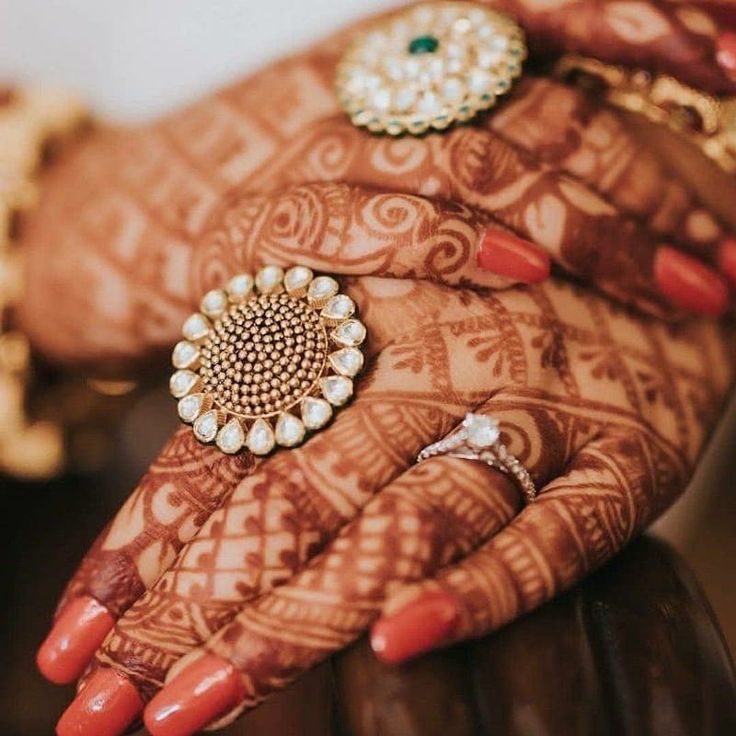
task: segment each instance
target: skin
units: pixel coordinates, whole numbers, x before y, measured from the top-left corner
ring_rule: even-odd
[[[253,270],[263,262],[302,263],[339,275],[370,330],[368,373],[359,385],[355,402],[309,444],[258,463],[225,457],[178,432],[71,580],[63,601],[89,592],[121,619],[94,659],[128,674],[147,698],[160,687],[174,661],[202,646],[233,661],[244,674],[248,707],[365,630],[384,607],[390,612],[428,585],[450,591],[462,604],[458,638],[486,633],[568,587],[611,556],[670,503],[683,488],[731,383],[731,331],[698,321],[676,327],[626,311],[607,298],[554,280],[538,287],[490,292],[505,285],[475,267],[477,236],[485,226],[505,227],[546,247],[562,268],[619,300],[660,316],[676,316],[653,285],[652,264],[659,245],[667,243],[712,261],[715,244],[729,228],[713,205],[718,193],[697,194],[691,181],[673,177],[665,157],[648,149],[623,116],[552,80],[527,78],[502,109],[472,125],[420,139],[378,139],[352,127],[337,110],[330,89],[333,66],[349,37],[343,34],[303,54],[286,60],[169,118],[137,130],[99,130],[50,170],[39,209],[24,229],[30,277],[24,320],[38,347],[58,359],[124,367],[176,342],[180,323],[206,289],[219,285],[235,270]],[[734,89],[712,60],[714,34],[670,3],[503,3],[529,31],[532,48],[544,53],[561,47],[646,65],[720,92]],[[417,451],[451,430],[467,410],[479,408],[500,418],[507,444],[533,474],[541,499],[521,512],[518,493],[506,477],[479,464],[439,459],[414,467]],[[371,549],[393,549],[400,522],[407,550],[371,558]],[[640,28],[626,8],[653,19]]]
[[[122,369],[172,342],[181,321],[203,290],[223,278],[215,266],[204,272],[190,269],[196,245],[214,215],[228,198],[283,189],[287,184],[318,180],[339,180],[394,191],[447,198],[484,209],[520,234],[546,247],[567,270],[624,300],[660,314],[673,311],[653,284],[652,263],[657,246],[667,242],[710,259],[724,226],[686,179],[672,177],[666,162],[642,144],[620,116],[576,92],[550,81],[522,83],[500,112],[442,135],[394,141],[355,130],[338,110],[332,91],[334,65],[354,34],[344,32],[299,55],[283,60],[181,111],[137,129],[99,129],[50,169],[39,206],[23,231],[30,276],[23,320],[37,347],[54,359]],[[711,23],[709,36],[694,32],[677,20],[679,9],[642,2],[505,3],[524,25],[537,52],[567,45],[583,52],[604,52],[611,61],[645,62],[686,79],[702,78],[711,89],[736,88],[713,61],[715,26]],[[621,21],[621,14],[645,13],[657,34]],[[584,12],[586,35],[582,38],[576,21]]]

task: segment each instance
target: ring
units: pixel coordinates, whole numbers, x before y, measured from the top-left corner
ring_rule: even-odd
[[[654,124],[663,125],[687,138],[727,174],[736,173],[736,97],[719,98],[687,85],[668,75],[656,75],[640,69],[629,69],[574,54],[569,54],[560,58],[552,71],[555,76],[586,91],[595,93],[612,106],[643,116]]]
[[[175,346],[171,359],[175,370],[170,380],[170,392],[178,401],[178,414],[183,423],[192,424],[195,437],[203,443],[214,443],[225,453],[232,454],[246,448],[255,455],[266,455],[277,446],[294,447],[302,443],[308,433],[321,429],[332,419],[333,411],[346,404],[353,395],[353,380],[363,367],[364,357],[360,347],[366,337],[366,327],[355,317],[356,305],[350,297],[339,292],[339,282],[327,275],[315,276],[310,269],[299,265],[285,271],[279,266],[267,265],[254,276],[242,273],[233,277],[224,289],[212,289],[201,299],[200,310],[185,320],[182,330],[184,339]]]
[[[408,9],[373,27],[357,39],[344,55],[337,68],[336,91],[339,102],[354,124],[377,133],[421,135],[431,129],[442,130],[454,123],[468,121],[478,113],[494,106],[498,97],[508,92],[519,75],[527,52],[522,29],[512,18],[475,3],[442,1],[422,4]]]
[[[482,461],[506,474],[513,476],[519,485],[527,503],[533,502],[537,495],[536,487],[528,471],[518,459],[508,451],[506,447],[500,440],[500,432],[498,420],[492,417],[480,414],[468,413],[460,426],[443,439],[424,448],[417,457],[417,463],[439,455]]]

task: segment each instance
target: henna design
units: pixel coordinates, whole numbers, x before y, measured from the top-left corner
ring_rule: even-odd
[[[402,558],[392,552],[395,541],[374,551],[384,562],[373,569],[366,563],[373,585],[357,592],[343,568],[328,562],[354,533],[345,522],[357,516],[356,528],[370,530],[371,511],[392,489],[415,477],[416,469],[405,472],[421,445],[447,432],[464,411],[482,406],[500,419],[504,442],[532,473],[536,484],[555,500],[559,483],[580,467],[581,482],[590,481],[566,513],[586,517],[586,497],[602,518],[583,535],[567,530],[581,545],[582,562],[544,548],[551,565],[565,565],[565,575],[555,582],[549,569],[535,569],[537,537],[526,532],[515,574],[523,575],[530,590],[516,612],[541,601],[615,553],[632,534],[670,502],[683,485],[729,381],[731,368],[725,353],[728,338],[715,325],[697,324],[676,330],[650,320],[637,319],[590,293],[551,281],[540,287],[485,295],[424,283],[414,285],[430,303],[443,305],[435,319],[418,320],[382,348],[367,386],[362,387],[355,405],[339,416],[333,427],[298,450],[272,458],[241,483],[157,583],[122,617],[100,651],[96,663],[115,666],[132,678],[146,698],[152,696],[176,660],[214,635],[210,650],[231,655],[245,671],[251,702],[364,631],[398,582],[421,579],[447,562],[448,556],[428,552],[421,565],[393,568]],[[623,483],[613,471],[609,494],[591,496],[599,466],[582,462],[601,442],[615,454],[610,467],[626,466],[624,491],[611,483]],[[478,338],[499,333],[510,335],[493,354],[478,358]],[[445,538],[437,538],[421,533],[422,549],[431,550]],[[541,520],[535,531],[540,545],[551,544]],[[465,552],[488,537],[472,531]],[[322,557],[299,570],[337,534]],[[714,356],[707,368],[697,356],[701,350]],[[447,493],[448,505],[468,496]],[[497,606],[506,611],[512,605],[505,597]],[[453,516],[465,507],[461,506],[443,510]],[[609,443],[613,436],[624,438],[617,446]],[[555,516],[567,520],[562,507]],[[627,466],[627,451],[636,459]]]
[[[511,96],[507,104],[488,120],[489,127],[508,141],[535,155],[543,163],[570,174],[613,203],[620,211],[636,217],[655,233],[671,242],[679,242],[687,247],[709,252],[724,234],[723,226],[697,199],[696,192],[682,181],[673,178],[648,148],[627,130],[625,120],[580,91],[549,80],[527,77],[519,82],[519,93]]]
[[[392,611],[428,590],[445,589],[459,604],[459,620],[453,639],[482,635],[537,606],[607,560],[674,499],[685,483],[706,430],[718,413],[719,397],[731,378],[728,360],[705,367],[696,352],[730,349],[712,325],[694,325],[680,332],[649,320],[634,319],[594,296],[550,282],[525,292],[506,292],[494,298],[523,335],[527,380],[492,393],[482,410],[499,416],[507,443],[544,486],[538,501],[527,507],[514,519],[502,515],[481,530],[489,510],[518,502],[518,490],[502,486],[483,464],[436,458],[406,472],[367,504],[357,519],[342,529],[334,541],[286,584],[246,605],[236,617],[175,668],[178,672],[205,650],[233,662],[243,677],[245,697],[239,713],[362,634],[382,608]],[[551,361],[545,354],[551,341],[538,339],[541,330],[560,342]],[[421,512],[428,502],[439,515],[431,524]],[[464,555],[481,544],[477,550],[454,565],[445,566],[448,559]],[[656,373],[661,390],[651,391],[651,375]],[[474,504],[481,498],[486,507],[480,511]]]
[[[538,236],[584,279],[599,280],[610,292],[658,310],[663,304],[651,300],[651,271],[640,244],[681,230],[679,238],[688,244],[710,246],[718,236],[718,223],[687,184],[670,184],[651,154],[641,156],[617,113],[600,111],[579,100],[568,114],[571,150],[539,135],[539,127],[516,126],[519,113],[541,122],[552,136],[547,105],[555,104],[561,123],[566,119],[556,101],[578,95],[550,83],[525,82],[502,114],[491,117],[484,135],[503,136],[522,148],[533,168],[552,167],[526,197],[523,163],[516,172],[505,161],[507,144],[488,145],[480,132],[458,137],[454,158],[478,152],[480,170],[474,174],[458,164],[445,171],[450,181],[427,169],[421,141],[394,141],[368,147],[363,161],[351,143],[355,136],[339,115],[331,90],[334,64],[352,35],[345,30],[305,53],[273,64],[259,73],[160,121],[136,130],[100,130],[56,165],[47,176],[39,208],[23,231],[30,275],[23,319],[37,346],[60,360],[127,362],[171,343],[183,314],[190,308],[194,284],[187,268],[214,211],[234,192],[263,193],[265,183],[276,190],[288,183],[342,178],[355,169],[354,185],[376,174],[359,170],[364,166],[379,172],[383,180],[403,181],[387,191],[446,196],[495,211],[498,204],[507,223],[534,238]],[[558,0],[542,3],[506,0],[497,5],[519,16],[537,50],[573,49],[674,74],[692,83],[701,82],[713,90],[732,88],[713,58],[713,36],[702,32],[704,22],[682,21],[682,10],[643,0]],[[614,234],[618,214],[645,216],[649,231],[627,226]],[[561,170],[590,182],[598,179],[601,197],[559,178]],[[295,139],[302,139],[301,178],[290,171],[293,157],[288,149]],[[567,243],[577,240],[580,221],[590,226],[580,234],[584,245],[560,253],[561,228]],[[211,262],[207,281],[221,278],[226,262]],[[505,189],[490,179],[496,161],[506,174]],[[615,159],[604,156],[598,136],[612,136],[608,150],[621,153]],[[558,232],[539,229],[540,218],[554,222]],[[621,284],[631,282],[634,292],[622,293]],[[95,320],[80,320],[79,314],[96,315]],[[278,178],[273,171],[285,171],[290,176]]]
[[[183,546],[190,540],[237,483],[255,464],[252,455],[226,456],[214,448],[200,445],[184,427],[173,435],[136,489],[97,540],[68,584],[58,608],[60,612],[71,599],[87,594],[93,596],[115,616],[121,615],[169,566]]]
[[[131,603],[97,659],[125,671],[150,697],[175,659],[220,630],[209,647],[229,654],[251,674],[247,684],[252,703],[364,629],[399,582],[418,580],[492,536],[468,561],[439,575],[467,606],[459,635],[477,633],[536,605],[611,555],[681,489],[730,381],[729,334],[712,324],[669,328],[628,314],[605,300],[559,284],[489,296],[470,275],[473,235],[491,216],[547,245],[570,268],[624,299],[662,311],[667,307],[652,297],[651,258],[660,238],[683,226],[682,243],[711,245],[719,226],[685,184],[670,184],[658,160],[632,153],[639,150],[615,116],[552,84],[530,79],[498,120],[426,139],[393,141],[362,136],[337,115],[328,89],[335,52],[319,50],[284,62],[177,115],[139,131],[102,131],[50,174],[45,202],[27,230],[32,270],[43,263],[52,238],[77,289],[69,291],[63,274],[37,269],[29,293],[29,323],[45,349],[70,358],[131,357],[168,343],[194,292],[220,281],[233,263],[245,263],[264,250],[286,260],[304,242],[315,261],[360,277],[345,280],[367,319],[375,323],[375,365],[357,402],[326,432],[301,449],[258,466],[217,465],[222,482],[215,487],[207,461],[193,460],[192,470],[206,478],[202,487],[191,485],[181,518],[177,504],[165,503],[164,520],[155,516],[166,482],[146,480],[82,566],[67,595],[91,592],[119,616]],[[448,430],[463,412],[484,404],[503,419],[504,439],[546,488],[544,502],[492,537],[510,517],[511,496],[489,494],[489,524],[477,526],[463,516],[459,494],[448,493],[442,517],[419,515],[417,555],[366,570],[362,591],[325,564],[343,554],[344,539],[376,539],[373,513],[389,519],[386,530],[412,512],[390,494],[417,471],[404,472],[420,447]],[[617,36],[611,55],[644,40],[625,7],[642,6],[657,16],[656,58],[676,67],[706,47],[672,12],[644,2],[559,1],[566,5],[607,9],[592,35]],[[541,115],[557,94],[574,100],[568,115],[569,137],[514,123],[523,109]],[[574,41],[575,25],[546,10],[536,10],[540,46],[551,48],[552,35]],[[103,325],[73,320],[70,331],[54,330],[55,320],[104,299]],[[594,133],[613,137],[630,163],[606,162]],[[291,108],[285,91],[267,113],[261,103],[274,78],[282,89],[299,91]],[[627,201],[626,180],[646,176],[651,197]],[[455,547],[442,546],[456,517],[466,522]],[[366,237],[376,247],[368,260],[355,255],[354,247]],[[690,73],[716,78],[703,55]],[[690,40],[673,53],[666,43],[684,34]],[[398,233],[400,248],[381,247]],[[167,471],[186,485],[179,466]],[[427,276],[456,289],[417,280]]]

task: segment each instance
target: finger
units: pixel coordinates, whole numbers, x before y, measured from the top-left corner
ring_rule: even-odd
[[[48,678],[57,682],[68,682],[79,676],[115,621],[169,566],[185,543],[190,539],[237,484],[256,464],[251,453],[233,458],[198,442],[188,429],[181,429],[167,445],[148,473],[82,562],[68,586],[58,610],[58,618],[38,654],[38,666]],[[368,359],[398,334],[395,328],[410,332],[427,321],[419,283],[365,278],[363,283],[350,290],[358,304],[367,306],[360,314],[369,327],[375,326],[365,348]],[[450,320],[468,307],[453,293],[444,297],[444,305]],[[401,321],[395,320],[396,306],[414,294],[413,307],[404,309]],[[434,288],[434,299],[440,300],[443,290]],[[381,327],[384,323],[392,325],[394,329]]]
[[[623,1],[615,0],[560,0],[542,5],[528,0],[493,0],[493,5],[515,15],[528,34],[532,52],[543,55],[575,52],[616,64],[639,67],[655,72],[671,75],[691,85],[719,95],[733,95],[736,91],[736,82],[726,60],[718,53],[723,44],[716,41],[721,32],[713,20],[718,15],[686,5],[671,4],[650,0]]]
[[[415,467],[384,489],[317,559],[292,580],[248,606],[202,648],[186,656],[171,672],[167,685],[146,710],[145,719],[149,731],[157,736],[194,733],[213,719],[236,707],[226,721],[246,708],[251,708],[271,692],[284,686],[296,676],[358,637],[374,618],[388,589],[401,581],[419,579],[460,554],[464,554],[510,521],[519,503],[520,493],[508,477],[481,463],[470,463],[447,458],[435,458]],[[225,673],[217,684],[203,693],[200,686],[207,672],[211,680],[213,671]],[[434,626],[445,624],[439,611]]]
[[[195,440],[189,428],[182,428],[173,435],[138,486],[86,555],[67,586],[57,610],[56,621],[36,656],[39,669],[49,679],[58,683],[70,682],[78,678],[118,617],[154,582],[173,560],[178,552],[217,507],[234,486],[255,464],[252,455],[228,456]]]
[[[372,636],[377,656],[393,663],[454,641],[484,635],[538,606],[576,582],[609,559],[670,503],[675,491],[683,487],[688,475],[687,465],[677,452],[650,433],[618,430],[592,442],[577,454],[566,473],[547,485],[534,503],[526,507],[516,519],[477,551],[455,565],[448,566],[434,578],[397,592],[386,604],[382,619],[375,624]],[[454,624],[417,643],[404,633],[421,622],[423,600],[428,596],[438,601]],[[659,457],[658,466],[652,465],[652,457]]]
[[[320,271],[348,275],[424,279],[447,285],[464,285],[485,288],[502,288],[518,282],[537,283],[549,275],[549,258],[542,248],[516,237],[483,212],[460,204],[416,195],[377,191],[347,184],[325,182],[291,187],[265,195],[238,196],[231,201],[215,219],[216,224],[197,246],[186,269],[192,274],[193,293],[203,293],[210,288],[219,287],[233,273],[253,271],[260,262],[288,265],[299,263]]]
[[[623,216],[616,207],[578,180],[544,165],[486,128],[464,127],[440,135],[394,140],[366,135],[340,116],[318,123],[275,160],[269,174],[262,183],[267,188],[283,187],[286,182],[344,180],[379,189],[412,193],[431,192],[433,197],[457,201],[490,213],[522,238],[542,245],[559,265],[618,299],[659,315],[671,316],[678,311],[672,305],[709,314],[721,314],[729,302],[728,288],[722,277],[693,258],[677,253],[693,269],[686,269],[661,246],[660,239],[635,218]]]
[[[565,410],[551,405],[546,391],[540,393],[539,401],[533,402],[527,389],[517,393],[513,388],[495,392],[492,404],[494,415],[504,429],[502,437],[512,453],[519,456],[539,483],[559,473],[572,453],[596,431],[596,421],[576,421],[574,416],[565,417]],[[453,504],[459,499],[457,493],[450,493],[439,480],[431,484],[417,468],[384,489],[374,503],[380,505],[382,498],[391,498],[392,489],[396,486],[404,493],[406,487],[415,488],[422,498],[433,498],[438,492],[444,503]],[[364,615],[369,608],[368,598],[381,599],[381,593],[372,588],[357,593],[350,587],[350,592],[339,604],[333,600],[328,605],[338,609],[333,618],[348,618],[351,626],[365,625]],[[273,670],[279,666],[261,661],[257,677],[258,682],[252,686],[260,693],[261,681],[267,690],[283,678],[283,673]],[[374,560],[385,556],[388,567],[381,568],[380,575],[391,577],[391,565],[396,555],[394,546],[381,547],[374,542],[371,552]],[[302,646],[303,658],[297,661],[286,658],[295,671],[300,671],[313,663],[312,656],[324,656],[324,650]],[[466,519],[462,521],[471,536],[461,549],[466,552],[488,536],[491,530],[486,529],[480,532]],[[482,475],[489,472],[482,464],[466,463],[466,486],[472,479],[483,493],[487,484],[477,484]],[[278,662],[284,662],[281,653],[289,650],[279,638],[272,642],[265,641],[253,648],[245,647],[247,651],[262,651],[269,649],[279,652]],[[449,468],[457,469],[457,464],[446,465],[438,460],[434,466],[438,472],[445,470],[450,489],[456,487],[455,475],[448,473]],[[281,620],[277,627],[292,636],[294,627],[304,614],[303,610],[295,615],[292,631]],[[201,643],[191,636],[187,647],[179,650],[180,655]],[[449,536],[459,544],[465,537],[454,529]],[[231,641],[235,636],[220,632],[214,639]],[[161,619],[161,606],[154,606],[155,616]],[[348,547],[354,552],[361,547],[352,541]],[[547,447],[544,456],[531,448]],[[460,497],[470,497],[469,491],[461,489]],[[249,614],[247,607],[244,614],[238,614],[238,621]],[[237,623],[229,627],[225,631],[237,631]],[[396,536],[395,526],[385,532]],[[353,581],[355,577],[351,567],[349,580]],[[333,640],[331,645],[339,649],[337,640]],[[506,488],[514,488],[506,478]],[[440,564],[435,556],[429,555],[436,564]],[[110,660],[103,651],[103,662]],[[438,530],[437,537],[440,541],[444,538]],[[139,628],[142,623],[138,620],[133,623]],[[278,590],[275,594],[277,600],[281,601]],[[498,530],[498,524],[493,524],[493,531]],[[332,570],[340,569],[335,562]],[[477,515],[471,504],[470,512]],[[317,599],[321,600],[325,597],[317,594]],[[355,615],[359,619],[357,624],[353,620]],[[372,528],[372,523],[367,523],[367,528]],[[244,671],[251,670],[243,664]],[[424,566],[421,574],[427,574]],[[518,488],[515,495],[518,503]],[[303,588],[311,586],[305,582]],[[457,555],[460,548],[454,548]],[[319,588],[319,582],[312,587]],[[347,640],[340,640],[342,646]],[[313,620],[307,616],[306,621]]]
[[[724,236],[724,227],[700,198],[697,189],[686,184],[687,178],[676,178],[665,164],[627,123],[627,119],[592,96],[550,79],[525,77],[503,107],[487,118],[487,126],[510,143],[519,146],[543,163],[577,178],[617,207],[620,212],[638,218],[664,241],[683,246],[711,261],[715,260],[715,248]]]
[[[403,194],[380,193],[346,185],[325,183],[293,187],[267,195],[248,195],[231,197],[213,217],[212,225],[196,242],[173,252],[169,267],[176,272],[178,303],[163,313],[128,323],[128,335],[121,336],[119,328],[105,329],[99,338],[107,343],[114,338],[124,351],[159,350],[173,343],[185,317],[200,295],[213,288],[220,288],[234,273],[254,271],[264,263],[288,265],[300,263],[328,273],[428,279],[449,285],[465,284],[488,288],[502,288],[518,282],[537,283],[549,275],[549,257],[542,248],[515,236],[484,213],[462,205]],[[125,286],[126,299],[150,301],[150,288],[133,281]],[[77,342],[97,337],[68,333],[58,339]],[[37,308],[52,311],[48,300],[38,303]]]
[[[425,444],[448,431],[469,406],[478,404],[500,380],[508,380],[510,366],[496,374],[477,371],[465,361],[460,346],[465,338],[454,333],[458,312],[447,325],[428,324],[381,352],[352,405],[342,412],[331,426],[302,447],[274,456],[243,480],[221,508],[215,512],[165,574],[121,618],[96,657],[97,663],[115,668],[136,685],[145,699],[159,686],[172,663],[223,625],[249,599],[288,579],[353,516],[379,490],[405,470]],[[444,290],[463,307],[463,317],[474,321],[489,314],[484,301],[464,298],[454,290]],[[80,697],[87,698],[95,691],[86,688]]]

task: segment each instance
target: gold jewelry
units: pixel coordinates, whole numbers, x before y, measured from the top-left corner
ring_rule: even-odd
[[[335,409],[345,405],[353,395],[353,378],[363,369],[364,357],[360,347],[366,337],[366,327],[355,318],[356,305],[349,296],[339,293],[338,281],[329,276],[315,276],[309,268],[296,265],[285,272],[279,266],[267,265],[254,276],[242,273],[233,277],[224,289],[214,289],[203,296],[199,310],[185,321],[182,331],[184,339],[175,346],[171,360],[176,370],[170,381],[171,394],[178,400],[178,413],[183,422],[192,424],[195,436],[203,443],[215,442],[223,452],[231,454],[246,448],[256,455],[267,455],[277,445],[291,448],[302,443],[309,431],[319,430],[329,422]]]
[[[652,122],[663,125],[686,136],[727,173],[736,173],[736,98],[718,98],[684,84],[670,76],[654,75],[642,70],[633,70],[604,63],[594,59],[570,54],[562,57],[555,66],[554,73],[559,78],[600,93],[609,104],[644,116]]]
[[[359,37],[344,55],[337,69],[336,92],[341,105],[356,126],[363,126],[374,132],[422,134],[431,129],[442,130],[454,123],[468,121],[478,113],[494,106],[498,97],[508,92],[519,75],[527,52],[523,31],[512,18],[475,3],[442,1],[422,4],[408,9],[373,27]]]
[[[48,477],[56,473],[62,465],[63,455],[62,431],[58,424],[43,420],[31,420],[27,415],[27,394],[31,379],[31,356],[27,339],[15,326],[15,308],[21,297],[23,277],[17,244],[14,238],[13,227],[18,215],[34,205],[37,194],[36,177],[49,144],[70,137],[77,132],[86,115],[79,103],[72,97],[45,89],[5,89],[0,92],[0,408],[0,472],[26,478]]]

